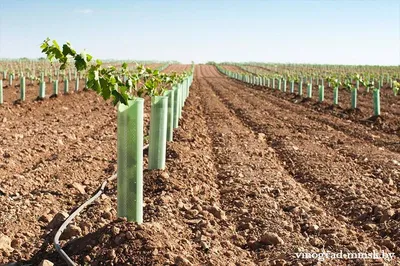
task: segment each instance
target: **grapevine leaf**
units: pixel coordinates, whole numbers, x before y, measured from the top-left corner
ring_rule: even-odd
[[[114,90],[112,91],[113,99],[113,104],[115,105],[119,102],[124,103],[122,104],[128,105],[128,97],[125,93],[121,93],[116,90]]]
[[[63,46],[63,52],[62,52],[64,55],[65,56],[69,55],[74,56],[76,55],[76,51],[72,49],[69,43],[65,44]]]

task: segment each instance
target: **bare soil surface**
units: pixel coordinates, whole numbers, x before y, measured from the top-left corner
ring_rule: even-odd
[[[399,259],[389,261],[353,259],[324,260],[298,258],[295,253],[328,252],[388,252],[400,257],[400,199],[398,191],[400,184],[400,153],[390,142],[399,141],[398,135],[379,130],[372,130],[365,125],[333,116],[290,101],[273,93],[226,78],[214,66],[196,66],[195,76],[179,127],[174,133],[174,141],[167,145],[167,168],[162,171],[145,171],[144,222],[141,226],[116,217],[116,183],[110,184],[101,198],[78,217],[62,237],[64,249],[79,265],[318,265],[398,265]],[[0,263],[16,261],[37,265],[45,258],[59,265],[66,265],[51,246],[57,224],[53,217],[63,211],[68,213],[85,201],[116,168],[116,113],[113,107],[87,92],[33,104],[1,110],[0,124],[6,133],[1,147],[0,190],[0,238],[5,235],[11,241],[9,250],[0,252]]]

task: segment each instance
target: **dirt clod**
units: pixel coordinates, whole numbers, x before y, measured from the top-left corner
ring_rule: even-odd
[[[283,239],[279,237],[276,233],[268,232],[264,232],[260,239],[260,242],[267,245],[275,245],[284,244],[284,243]]]

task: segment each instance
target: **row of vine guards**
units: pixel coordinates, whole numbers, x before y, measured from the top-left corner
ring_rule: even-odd
[[[44,100],[46,97],[46,85],[47,83],[45,77],[47,77],[50,84],[53,84],[53,91],[51,95],[50,93],[50,98],[56,97],[59,95],[59,91],[58,87],[59,83],[59,70],[53,75],[50,70],[49,72],[45,72],[40,72],[40,77],[36,77],[31,75],[26,77],[23,73],[19,73],[20,81],[20,95],[19,102],[23,102],[26,101],[26,78],[30,79],[30,84],[33,85],[34,81],[38,82],[38,94],[36,100]],[[79,91],[80,81],[81,79],[85,85],[84,89],[88,88],[86,86],[88,78],[76,71],[75,72],[74,76],[75,80],[75,84],[74,91],[75,93]],[[64,81],[64,94],[69,94],[69,82],[72,81],[71,72],[69,70],[69,75],[65,76]],[[0,100],[1,98],[0,104],[3,104],[3,84],[0,78]],[[12,86],[15,74],[10,74],[9,85]],[[165,64],[158,68],[157,67],[158,72],[164,70],[169,64]],[[8,72],[3,71],[3,76]]]
[[[130,221],[134,221],[138,223],[143,223],[143,124],[144,102],[144,98],[136,98],[125,105],[121,104],[118,106],[117,147],[118,189],[117,193],[118,207],[118,216],[125,217]],[[171,90],[167,90],[164,95],[151,97],[150,132],[148,169],[164,169],[166,160],[166,143],[173,140],[173,129],[178,127],[178,121],[182,114],[182,109],[189,94],[189,89],[193,79],[193,70],[191,74],[184,81],[175,85]]]
[[[182,115],[183,105],[189,94],[189,88],[193,80],[194,64],[192,64],[191,71],[180,74],[174,73],[169,74],[163,73],[158,69],[145,68],[140,64],[134,72],[128,70],[128,63],[123,63],[120,68],[113,66],[104,67],[101,60],[92,61],[92,56],[85,52],[77,53],[67,41],[61,48],[55,40],[51,42],[48,37],[41,46],[42,52],[46,54],[49,60],[56,59],[60,65],[60,70],[64,70],[72,58],[77,72],[86,72],[87,77],[86,86],[95,91],[106,100],[112,98],[113,104],[117,106],[117,211],[119,217],[125,217],[130,221],[143,223],[143,138],[144,95],[151,97],[150,132],[148,169],[164,169],[166,157],[166,140],[172,140],[172,127],[178,127],[178,120]]]
[[[277,89],[281,91],[286,92],[286,87],[287,81],[283,78],[269,78],[251,74],[253,73],[246,74],[242,74],[230,71],[218,65],[217,64],[217,69],[222,73],[226,75],[231,78],[236,79],[249,84],[261,86],[270,87],[273,89]],[[351,94],[351,108],[356,110],[357,106],[357,93],[360,81],[368,90],[373,87],[373,83],[358,79],[355,87],[353,87],[350,82],[344,85],[350,90]],[[380,107],[380,88],[373,88],[373,112],[375,116],[379,116],[381,114]],[[339,101],[338,99],[339,87],[340,82],[333,80],[328,80],[329,84],[335,84],[333,90],[334,95],[333,100],[333,105],[338,105]],[[324,81],[322,78],[318,86],[318,102],[325,102],[325,92]],[[307,84],[307,93],[306,97],[311,99],[313,91],[312,90],[312,79],[311,82]],[[297,82],[298,84],[298,95],[303,97],[303,81],[302,79]],[[290,86],[290,93],[294,94],[294,81],[291,81]],[[394,90],[399,86],[397,82],[393,82]],[[395,97],[397,94],[395,92]]]

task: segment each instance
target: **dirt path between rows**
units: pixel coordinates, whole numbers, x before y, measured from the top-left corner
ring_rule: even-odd
[[[345,135],[341,130],[337,130],[315,119],[310,120],[304,113],[304,108],[256,90],[245,86],[239,82],[228,80],[212,69],[215,78],[208,78],[207,82],[225,105],[247,126],[257,132],[265,135],[269,143],[276,151],[286,170],[290,173],[292,177],[312,194],[315,202],[325,206],[327,211],[343,223],[357,229],[356,238],[363,241],[372,239],[376,245],[368,248],[378,249],[384,246],[399,255],[400,228],[398,219],[400,203],[397,191],[400,179],[399,174],[399,154],[376,146]],[[352,249],[359,250],[358,245],[352,240]],[[341,233],[352,236],[350,231]],[[336,240],[334,246],[338,245]]]

